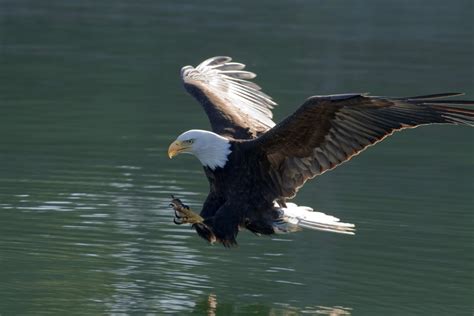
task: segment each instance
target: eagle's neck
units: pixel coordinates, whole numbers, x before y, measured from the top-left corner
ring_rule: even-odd
[[[231,152],[231,145],[229,140],[221,136],[214,133],[208,133],[198,141],[193,149],[193,154],[199,159],[203,166],[210,168],[212,171],[219,167],[222,168],[226,165],[229,156]]]

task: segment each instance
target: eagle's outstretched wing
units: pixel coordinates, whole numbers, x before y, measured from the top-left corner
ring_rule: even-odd
[[[276,104],[269,96],[262,92],[258,85],[248,80],[256,77],[254,73],[244,70],[245,64],[231,62],[231,57],[217,56],[204,61],[195,68],[191,66],[186,66],[181,69],[181,76],[186,90],[202,104],[209,118],[213,132],[238,139],[249,139],[254,138],[276,125],[272,120],[272,114],[271,110]]]
[[[474,110],[456,107],[452,105],[474,105],[474,101],[445,100],[442,98],[461,95],[456,92],[423,96],[402,98],[373,97],[363,94],[351,94],[311,97],[293,114],[263,135],[258,138],[247,143],[251,146],[259,146],[259,150],[264,150],[272,165],[272,181],[279,187],[281,196],[292,198],[305,181],[332,169],[356,155],[369,146],[375,144],[396,131],[427,124],[442,123],[474,125]]]

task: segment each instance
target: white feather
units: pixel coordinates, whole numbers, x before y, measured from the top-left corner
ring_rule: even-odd
[[[216,56],[208,59],[204,61],[195,68],[191,66],[186,66],[181,69],[181,75],[184,81],[190,79],[202,82],[206,84],[208,89],[224,100],[231,111],[237,113],[259,125],[268,129],[276,125],[272,120],[272,113],[271,109],[276,105],[272,98],[261,91],[259,86],[247,80],[252,79],[256,76],[254,73],[244,70],[245,66],[244,64],[232,62],[230,57],[222,56]]]
[[[354,235],[355,231],[355,224],[340,222],[339,218],[320,212],[315,212],[312,208],[305,206],[299,206],[293,203],[286,203],[286,207],[280,207],[275,203],[275,207],[282,213],[282,217],[274,226],[276,232],[289,232],[296,231],[302,228],[346,234]]]

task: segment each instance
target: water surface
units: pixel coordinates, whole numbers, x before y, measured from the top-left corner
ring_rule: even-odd
[[[168,205],[171,193],[179,196],[197,210],[207,195],[207,184],[198,161],[189,155],[169,161],[165,153],[169,144],[180,132],[192,128],[210,128],[203,111],[182,88],[178,76],[180,67],[214,55],[229,54],[259,74],[257,81],[281,105],[274,110],[276,122],[292,112],[309,95],[359,91],[382,95],[411,95],[462,90],[474,99],[472,1],[399,1],[382,5],[378,2],[314,1],[279,2],[181,1],[58,1],[0,0],[0,315],[51,313],[56,314],[235,314],[276,315],[308,314],[357,315],[472,315],[473,305],[473,130],[466,127],[434,126],[403,132],[370,149],[348,163],[305,185],[295,201],[332,214],[357,225],[356,237],[309,231],[270,238],[240,233],[238,248],[230,250],[205,244],[189,227],[175,226]]]

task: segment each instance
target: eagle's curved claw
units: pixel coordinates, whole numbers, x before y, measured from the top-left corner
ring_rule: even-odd
[[[170,207],[174,209],[175,217],[173,221],[175,224],[179,225],[188,223],[193,224],[199,223],[203,222],[204,219],[198,214],[194,213],[190,208],[190,207],[182,203],[180,199],[176,198],[173,195],[173,199],[169,205]]]

